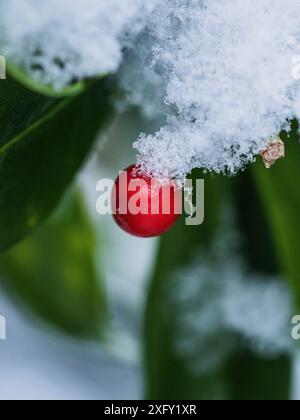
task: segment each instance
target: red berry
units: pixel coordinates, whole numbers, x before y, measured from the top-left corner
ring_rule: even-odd
[[[139,172],[139,167],[133,165],[120,174],[115,183],[113,194],[113,203],[115,203],[114,214],[114,218],[119,227],[128,233],[134,236],[145,238],[160,236],[171,228],[180,217],[182,202],[182,197],[181,190],[175,187],[173,180],[167,183],[160,184],[157,179],[146,176]]]

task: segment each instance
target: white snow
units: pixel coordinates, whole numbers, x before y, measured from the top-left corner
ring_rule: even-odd
[[[101,74],[118,72],[120,86],[126,91],[129,103],[142,106],[149,116],[161,116],[164,122],[160,130],[153,134],[142,134],[136,143],[139,159],[145,170],[159,177],[174,176],[182,178],[196,166],[213,171],[234,173],[256,157],[265,147],[269,138],[277,135],[281,129],[289,129],[289,119],[300,116],[300,83],[297,75],[300,40],[299,0],[163,0],[110,0],[48,0],[44,2],[37,0],[0,0],[0,22],[1,38],[0,45],[2,52],[18,64],[32,71],[32,76],[59,89],[74,80]]]
[[[161,102],[169,105],[165,124],[155,135],[142,135],[136,144],[140,159],[146,170],[160,176],[175,176],[184,177],[193,167],[202,167],[216,172],[225,171],[233,173],[255,158],[257,154],[265,148],[267,140],[289,126],[288,120],[299,115],[300,82],[294,77],[293,58],[299,54],[300,42],[299,0],[221,0],[197,0],[183,1],[166,0],[158,6],[148,24],[152,48],[147,47],[147,55],[142,37],[133,54],[133,63],[128,64],[126,71],[137,65],[144,76],[143,91],[147,90],[144,84],[154,79],[153,74],[161,74]],[[136,84],[132,78],[132,85],[124,84],[135,101],[140,93],[135,90],[142,84],[141,80]],[[149,83],[148,90],[156,93]]]
[[[288,290],[278,278],[259,276],[254,273],[248,274],[241,261],[232,259],[228,263],[218,264],[206,262],[204,258],[201,262],[177,275],[175,288],[174,309],[176,316],[176,347],[179,355],[185,360],[194,372],[203,374],[217,369],[236,347],[235,333],[239,334],[253,351],[265,357],[271,357],[282,354],[292,354],[295,349],[290,335],[291,325],[292,306]]]
[[[293,311],[293,304],[288,286],[282,279],[276,276],[259,274],[250,271],[240,254],[241,242],[239,236],[232,230],[232,226],[224,226],[209,250],[198,249],[194,263],[178,272],[172,273],[173,279],[168,285],[170,289],[170,301],[173,305],[172,318],[175,313],[175,347],[179,356],[195,374],[204,374],[216,371],[240,344],[236,339],[238,335],[253,352],[264,357],[271,358],[278,355],[287,354],[294,355],[297,347],[291,337],[291,322]]]
[[[45,1],[35,0],[9,0],[11,1],[0,0],[0,21],[1,37],[0,46],[4,54],[14,62],[30,72],[34,78],[41,82],[52,85],[56,89],[61,89],[74,80],[116,72],[122,59],[122,45],[120,41],[121,34],[125,36],[128,29],[132,33],[139,31],[143,15],[147,14],[156,0],[147,1],[143,0],[75,0],[49,0]]]

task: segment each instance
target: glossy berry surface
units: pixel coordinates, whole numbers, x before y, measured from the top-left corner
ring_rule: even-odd
[[[161,185],[155,178],[148,177],[139,172],[139,168],[133,165],[123,171],[116,180],[113,192],[114,214],[114,218],[119,227],[131,235],[143,238],[149,238],[159,236],[171,229],[180,217],[181,210],[182,196],[180,189],[175,188],[173,181]]]

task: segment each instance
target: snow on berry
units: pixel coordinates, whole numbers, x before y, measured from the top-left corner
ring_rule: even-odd
[[[101,0],[50,0],[43,2],[36,0],[0,0],[1,52],[13,61],[31,71],[34,77],[59,88],[75,79],[116,72],[120,85],[125,91],[129,102],[142,107],[150,117],[162,116],[163,126],[155,133],[142,134],[135,144],[141,164],[145,171],[159,177],[172,177],[183,178],[196,166],[212,171],[235,173],[267,148],[269,139],[278,135],[281,130],[288,130],[290,118],[300,117],[300,88],[298,58],[300,53],[299,0],[293,0],[221,0],[122,0],[105,1]]]

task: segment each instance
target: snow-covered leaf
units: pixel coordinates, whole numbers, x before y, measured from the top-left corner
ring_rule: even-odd
[[[50,85],[44,84],[33,79],[21,69],[15,65],[6,62],[7,70],[11,78],[18,82],[23,86],[32,91],[45,96],[56,98],[61,98],[70,96],[74,96],[82,92],[86,87],[84,82],[77,82],[66,87],[56,90]]]
[[[248,0],[164,0],[110,0],[49,0],[42,2],[38,0],[0,0],[0,49],[7,59],[42,86],[51,86],[52,93],[72,86],[76,82],[109,74],[116,74],[121,87],[126,93],[128,103],[141,106],[151,117],[159,116],[164,122],[156,133],[141,134],[135,143],[140,161],[145,170],[159,176],[175,176],[183,178],[194,168],[198,167],[217,172],[236,172],[254,159],[281,130],[289,128],[288,120],[299,116],[300,91],[299,74],[300,35],[298,13],[298,0],[262,0],[258,1]]]
[[[122,60],[122,50],[125,45],[128,33],[133,34],[143,28],[143,16],[150,12],[157,0],[109,0],[79,0],[75,2],[70,0],[48,0],[44,2],[37,0],[12,0],[8,3],[4,0],[0,0],[0,29],[1,33],[0,50],[6,58],[40,86],[51,86],[51,92],[60,92],[78,81],[101,76],[116,72]]]

